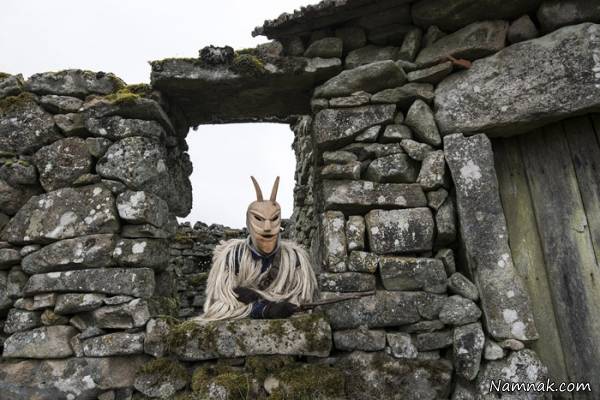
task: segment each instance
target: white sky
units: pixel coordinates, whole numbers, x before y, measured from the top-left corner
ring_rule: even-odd
[[[2,0],[0,19],[0,72],[21,73],[26,77],[39,72],[76,68],[114,73],[129,83],[149,82],[150,68],[147,61],[171,57],[197,57],[199,49],[207,45],[229,45],[236,49],[250,47],[268,40],[264,37],[252,38],[251,31],[265,20],[275,18],[280,14],[317,1],[295,0],[186,0],[159,1],[155,0],[108,0],[96,1],[74,0]],[[190,215],[182,220],[222,223],[234,227],[245,225],[245,210],[254,195],[249,175],[254,173],[265,191],[269,192],[275,175],[281,175],[279,200],[285,217],[290,217],[292,209],[293,176],[295,161],[291,146],[293,135],[287,125],[273,124],[234,124],[218,126],[203,126],[187,135],[194,171],[191,177],[194,194],[194,206]]]

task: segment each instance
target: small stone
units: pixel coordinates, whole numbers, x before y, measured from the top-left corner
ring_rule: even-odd
[[[416,346],[419,351],[428,351],[440,349],[451,346],[453,342],[453,330],[446,330],[444,331],[438,331],[426,333],[420,333],[416,335]]]
[[[87,357],[102,357],[137,354],[143,353],[144,333],[138,333],[134,334],[122,332],[117,332],[87,339],[82,342],[84,355]]]
[[[503,348],[499,344],[492,340],[488,338],[485,342],[484,349],[484,353],[483,353],[485,360],[497,360],[502,358],[505,356],[505,352]]]
[[[376,254],[404,253],[422,251],[427,251],[431,249],[433,240],[434,228],[433,216],[428,208],[412,208],[404,210],[373,210],[368,213],[365,218],[370,248]]]
[[[27,245],[25,246],[24,246],[20,249],[19,254],[22,256],[20,257],[25,257],[30,254],[34,252],[39,250],[42,247],[39,245]]]
[[[441,138],[432,112],[429,106],[424,101],[417,99],[409,109],[405,120],[405,124],[412,128],[415,138],[420,141],[431,145],[437,147],[441,145]]]
[[[357,160],[357,156],[351,152],[345,151],[325,151],[323,154],[324,165],[335,164],[344,164],[352,162]]]
[[[327,179],[347,179],[356,180],[360,179],[361,165],[360,161],[355,161],[345,164],[330,164],[323,167],[320,174],[322,178]]]
[[[69,113],[67,114],[62,114],[54,115],[53,120],[56,125],[66,136],[73,137],[77,136],[81,137],[85,137],[90,135],[85,126],[85,119],[83,115],[79,113]]]
[[[441,285],[445,287],[446,275],[443,263],[439,260],[432,258],[394,257],[380,257],[379,261],[380,267],[380,273],[383,286],[388,290],[424,290]]]
[[[523,350],[525,346],[524,343],[516,339],[506,339],[498,343],[503,349],[507,349],[515,351]]]
[[[405,139],[402,139],[400,143],[403,149],[409,157],[417,161],[422,161],[426,158],[428,154],[435,150],[434,148],[427,144],[418,142],[409,138]]]
[[[431,321],[420,321],[413,324],[407,325],[400,328],[402,332],[411,333],[420,333],[431,332],[440,330],[444,329],[445,325],[441,321],[437,320]]]
[[[134,383],[135,389],[147,396],[153,398],[159,398],[164,399],[173,398],[176,392],[184,388],[187,384],[189,380],[189,375],[185,367],[176,361],[165,359],[157,359],[149,362],[142,367],[136,375]]]
[[[456,240],[457,230],[455,202],[453,197],[449,196],[436,212],[435,217],[436,227],[437,233],[435,241],[435,247],[438,248],[446,246],[450,244]]]
[[[389,156],[378,158],[369,164],[365,176],[366,179],[377,182],[384,183],[412,183],[416,181],[418,172],[418,166],[406,153],[397,153]]]
[[[157,271],[165,269],[168,265],[169,260],[168,241],[161,239],[147,239],[121,239],[117,241],[113,253],[113,258],[119,266],[130,267],[151,268]]]
[[[427,29],[425,34],[423,38],[423,48],[425,48],[430,46],[438,40],[445,36],[447,34],[442,31],[435,25],[430,25]]]
[[[375,278],[374,274],[353,272],[329,273],[322,272],[318,276],[319,288],[324,291],[335,292],[362,292],[375,290]]]
[[[24,85],[23,76],[20,74],[16,75],[11,75],[0,78],[0,99],[11,96],[16,96],[20,94],[23,90],[23,83]]]
[[[46,308],[53,308],[56,303],[57,295],[54,293],[50,293],[44,294],[35,295],[33,299],[33,304],[31,308],[36,310]]]
[[[46,95],[40,97],[39,101],[40,105],[50,112],[54,114],[58,114],[75,113],[81,108],[83,104],[82,100],[75,97],[68,96],[50,95]]]
[[[84,331],[92,327],[94,323],[93,319],[89,313],[85,313],[87,314],[82,314],[74,315],[76,316],[70,318],[69,323],[71,325],[76,328],[80,331]]]
[[[383,134],[381,138],[381,143],[387,143],[400,142],[405,139],[412,139],[412,132],[408,126],[400,124],[391,124],[386,127]]]
[[[32,311],[27,311],[19,309],[13,308],[9,310],[4,327],[4,332],[8,334],[12,334],[18,332],[27,331],[42,325],[40,317],[40,312]]]
[[[370,45],[365,46],[349,52],[345,59],[345,69],[352,69],[357,67],[375,62],[389,60],[396,61],[399,57],[399,48],[390,46],[386,47],[382,47]]]
[[[431,67],[414,71],[408,73],[407,76],[409,82],[414,82],[436,84],[443,80],[447,76],[452,72],[453,68],[453,63],[450,61],[438,64]]]
[[[387,342],[390,347],[390,351],[392,356],[396,358],[403,359],[416,359],[418,352],[417,348],[413,342],[412,338],[410,334],[400,332],[394,333],[386,333]]]
[[[454,328],[453,347],[453,359],[457,374],[462,377],[468,380],[475,379],[479,371],[485,341],[485,337],[482,328],[481,323],[478,322],[461,326]]]
[[[139,224],[148,223],[160,228],[166,223],[169,211],[166,201],[157,196],[147,192],[141,191],[125,191],[117,196],[116,203],[120,218],[132,224]]]
[[[378,267],[379,257],[375,254],[362,251],[355,251],[357,250],[351,252],[348,261],[348,270],[354,272],[375,273]]]
[[[355,107],[365,105],[369,103],[371,95],[365,92],[357,92],[350,96],[333,98],[329,100],[329,107],[337,107],[341,108],[346,107]]]
[[[332,37],[327,37],[322,39],[312,42],[309,46],[304,53],[304,57],[315,58],[313,57],[330,58],[341,58],[342,55],[343,43],[341,39]]]
[[[441,249],[436,253],[435,258],[442,260],[446,269],[447,275],[450,276],[456,272],[455,260],[454,253],[452,249],[444,248],[446,249]]]
[[[17,267],[13,267],[8,274],[6,288],[7,296],[12,299],[23,297],[23,290],[29,278],[21,269]]]
[[[421,47],[421,43],[423,34],[420,28],[413,28],[405,35],[399,52],[398,57],[404,60],[412,62],[415,60],[417,54]]]
[[[364,326],[357,329],[339,331],[335,331],[333,335],[334,345],[336,349],[344,351],[353,351],[357,350],[362,351],[379,351],[384,349],[386,344],[386,333],[382,330],[369,330]]]
[[[79,334],[76,336],[81,340],[83,340],[89,338],[106,334],[106,332],[98,327],[92,326],[85,329]]]
[[[85,139],[86,146],[89,153],[94,157],[98,159],[102,157],[113,143],[113,142],[109,140],[104,138],[91,137]]]
[[[363,132],[356,136],[355,141],[358,142],[376,142],[378,137],[381,130],[381,125],[375,125],[375,126],[365,129]]]
[[[167,352],[167,343],[166,339],[170,331],[169,325],[165,319],[150,319],[146,325],[146,331],[144,343],[144,352],[155,357],[163,357]]]
[[[447,301],[442,308],[439,315],[439,319],[447,325],[465,325],[477,321],[481,316],[481,311],[473,301],[458,295],[454,295],[449,297]]]
[[[59,325],[65,325],[69,323],[69,318],[56,314],[51,310],[49,309],[45,309],[41,316],[41,320],[42,324],[46,326]]]
[[[412,104],[415,100],[419,99],[430,104],[434,98],[434,89],[432,84],[424,83],[409,83],[400,87],[389,89],[385,89],[374,94],[371,98],[371,102],[375,104],[378,103],[396,103],[402,108],[407,107]]]
[[[127,303],[135,299],[131,296],[119,295],[120,296],[115,296],[107,297],[103,298],[103,303],[106,305],[117,305]]]
[[[448,191],[443,188],[439,188],[439,189],[431,191],[426,192],[428,206],[433,209],[437,211],[444,203],[448,197]]]
[[[333,272],[341,272],[346,271],[347,242],[344,230],[345,224],[344,213],[337,211],[328,211],[321,215],[321,222],[323,233],[323,260],[328,271]]]
[[[69,293],[65,294],[59,294],[57,297],[54,312],[61,314],[73,314],[93,310],[103,305],[103,300],[106,296],[105,295],[90,293]]]
[[[72,182],[72,186],[75,187],[90,185],[94,184],[99,183],[101,182],[101,178],[99,175],[87,173],[81,175],[76,179]]]
[[[448,280],[448,287],[451,292],[457,294],[474,301],[477,301],[479,297],[477,287],[467,278],[462,274],[458,272],[452,274]]]
[[[342,40],[344,51],[350,51],[360,48],[366,45],[367,40],[365,32],[363,28],[350,26],[348,27],[342,27],[335,30],[335,36]]]
[[[96,326],[103,329],[127,329],[143,327],[150,317],[147,303],[143,300],[139,299],[135,299],[128,303],[111,306],[102,307],[95,309],[92,313]]]
[[[25,158],[21,158],[19,159],[12,159],[13,162],[7,162],[0,166],[0,178],[6,181],[7,184],[17,188],[20,185],[33,185],[37,184],[38,178],[36,167]]]
[[[356,250],[364,250],[365,246],[365,231],[366,227],[365,224],[364,217],[360,216],[350,216],[346,222],[345,231],[346,235],[347,247],[349,252]]]
[[[92,165],[92,158],[88,151],[84,139],[72,137],[59,140],[38,150],[35,155],[35,163],[40,174],[40,182],[46,191],[50,191],[71,185],[74,181],[82,175],[90,172]]]
[[[70,339],[77,334],[77,330],[70,326],[51,326],[47,327],[42,327],[23,332],[18,332],[7,338],[5,342],[2,356],[6,358],[28,358],[41,359],[64,358],[72,356],[73,352],[69,343]]]
[[[512,22],[508,30],[507,34],[507,38],[508,42],[512,44],[528,40],[533,39],[539,36],[539,33],[537,28],[529,16],[526,14],[516,20]]]
[[[394,119],[394,124],[402,124],[404,121],[404,114],[400,111],[398,111]]]
[[[104,118],[86,118],[85,123],[86,129],[94,136],[117,141],[124,138],[137,136],[142,137],[161,139],[165,138],[166,134],[161,125],[155,121],[149,121],[138,119],[126,119],[119,116],[113,116]]]
[[[321,110],[329,108],[329,101],[328,99],[318,98],[312,98],[310,102],[311,112],[316,113]]]
[[[0,249],[0,269],[9,269],[11,266],[20,264],[21,256],[18,250],[10,248]]]

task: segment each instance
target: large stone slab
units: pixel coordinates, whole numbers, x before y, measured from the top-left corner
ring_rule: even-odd
[[[417,207],[423,207],[427,204],[425,195],[420,185],[416,184],[377,183],[368,181],[348,181],[326,180],[322,182],[322,191],[324,206],[325,210],[339,210],[350,213],[358,213],[365,212],[374,208],[383,209],[387,209]]]
[[[7,338],[5,342],[2,356],[6,358],[34,358],[38,359],[51,358],[64,358],[73,355],[73,351],[69,343],[70,339],[77,333],[77,330],[71,326],[56,325],[56,326],[43,327],[23,332],[18,332]]]
[[[81,343],[84,355],[88,357],[103,357],[123,355],[139,354],[143,353],[144,333],[136,333],[117,332],[99,336],[93,337],[85,340]]]
[[[374,93],[381,90],[400,86],[407,82],[407,78],[403,69],[391,60],[379,61],[357,67],[350,70],[346,70],[337,75],[315,89],[314,96],[319,97],[328,98],[346,96],[358,91],[364,91],[370,93]]]
[[[335,303],[321,307],[325,313],[329,322],[334,330],[357,328],[362,325],[366,325],[370,328],[381,327],[390,327],[413,323],[420,320],[418,309],[419,294],[416,292],[403,292],[377,291],[375,295]]]
[[[36,152],[34,160],[37,168],[40,174],[39,179],[43,188],[48,192],[64,187],[72,186],[77,179],[83,175],[91,172],[93,160],[89,152],[84,139],[75,137],[68,137],[70,138],[61,139],[43,147]]]
[[[73,69],[56,72],[49,72],[34,74],[27,80],[26,85],[27,90],[39,94],[52,94],[79,97],[83,98],[91,94],[108,94],[116,91],[125,86],[124,82],[112,74],[101,72],[96,72]]]
[[[83,269],[109,267],[113,265],[112,255],[115,245],[115,235],[109,234],[102,234],[98,235],[89,235],[71,239],[67,239],[52,243],[24,257],[22,261],[22,268],[27,274],[32,274],[79,269]]]
[[[543,1],[537,12],[537,16],[542,30],[546,32],[550,32],[567,25],[572,25],[584,22],[600,22],[600,6],[596,1],[578,0],[547,0]]]
[[[347,250],[347,241],[345,233],[345,221],[344,214],[339,211],[327,211],[321,215],[322,240],[321,252],[322,250],[322,261],[326,269],[331,272],[344,272],[347,268],[346,264]]]
[[[313,124],[313,130],[318,147],[325,148],[339,147],[350,142],[362,131],[372,126],[392,121],[394,117],[395,105],[375,105],[341,109],[327,109],[319,111],[316,115]]]
[[[63,399],[96,400],[98,396],[109,390],[129,388],[133,385],[136,373],[142,365],[148,361],[149,356],[131,356],[129,357],[80,358],[70,358],[62,360],[37,360],[7,361],[0,363],[0,400],[52,400]]]
[[[93,185],[77,188],[64,188],[37,196],[31,197],[27,202],[7,224],[1,234],[0,238],[15,244],[44,243],[85,235],[117,232],[119,228],[119,220],[112,193],[104,185]]]
[[[440,285],[444,290],[446,279],[446,272],[442,261],[434,258],[396,257],[385,256],[379,258],[381,279],[384,287],[388,290],[427,290]]]
[[[455,184],[457,205],[463,244],[465,249],[467,262],[479,291],[488,333],[498,339],[512,338],[522,340],[532,340],[538,337],[526,289],[514,266],[509,246],[506,223],[498,192],[498,183],[494,167],[494,159],[490,141],[485,135],[481,134],[466,138],[459,133],[445,137],[444,143],[445,154]]]
[[[25,295],[50,292],[92,292],[116,295],[128,295],[146,298],[152,296],[155,284],[153,271],[148,268],[131,268],[127,269],[112,268],[108,269],[92,269],[49,273],[32,275],[29,279],[24,289]]]
[[[420,65],[427,66],[446,61],[448,56],[471,60],[475,60],[497,52],[505,47],[505,41],[509,25],[506,21],[487,21],[474,23],[463,28],[454,33],[441,38],[428,47],[425,48],[419,53],[415,62]]]
[[[542,0],[509,0],[505,1],[501,0],[422,0],[415,3],[411,10],[414,23],[424,28],[434,25],[447,32],[453,32],[467,25],[477,21],[496,19],[505,19],[512,20],[524,14],[534,11]]]
[[[328,355],[332,346],[331,331],[329,324],[321,316],[302,314],[283,320],[258,320],[250,319],[208,322],[188,321],[170,328],[166,339],[172,353],[182,360],[189,361],[196,361],[220,358],[231,358],[255,355],[267,355],[272,354],[313,356],[324,357]]]
[[[460,132],[467,134],[484,132],[491,136],[504,136],[525,132],[553,121],[576,115],[600,110],[600,60],[600,25],[587,23],[562,28],[546,36],[512,45],[492,56],[476,61],[470,69],[451,75],[438,85],[435,98],[436,112],[435,117],[441,132],[445,134]]]
[[[429,208],[424,207],[401,210],[373,210],[368,213],[365,218],[367,227],[367,233],[371,250],[376,254],[407,253],[425,251],[431,250],[435,228],[432,214]]]

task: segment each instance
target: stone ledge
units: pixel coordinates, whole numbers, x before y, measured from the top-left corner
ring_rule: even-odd
[[[313,314],[301,314],[288,319],[276,320],[260,320],[248,319],[208,322],[190,321],[168,325],[157,323],[148,324],[151,328],[147,330],[146,352],[149,352],[149,341],[156,345],[158,336],[162,336],[158,341],[163,341],[165,345],[164,351],[168,351],[181,360],[188,361],[196,361],[220,358],[232,358],[257,355],[289,355],[327,357],[332,347],[332,335],[330,325],[321,315]]]

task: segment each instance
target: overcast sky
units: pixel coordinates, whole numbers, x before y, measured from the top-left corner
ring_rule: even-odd
[[[217,1],[189,0],[158,1],[154,0],[105,0],[99,1],[69,0],[3,0],[0,15],[0,72],[21,73],[26,77],[39,72],[75,68],[112,72],[129,83],[149,82],[150,68],[147,61],[171,57],[197,57],[199,49],[207,45],[229,45],[236,49],[250,47],[267,40],[263,37],[252,38],[251,33],[254,27],[285,12],[317,1],[289,0],[221,0]],[[191,178],[194,191],[194,206],[190,215],[182,220],[221,223],[238,228],[245,224],[245,211],[248,203],[255,198],[249,175],[254,174],[262,185],[264,192],[269,192],[275,175],[281,175],[279,200],[286,218],[292,213],[293,176],[295,161],[291,145],[293,137],[288,125],[276,124],[233,124],[219,126],[207,125],[189,133],[188,140],[194,171]]]

